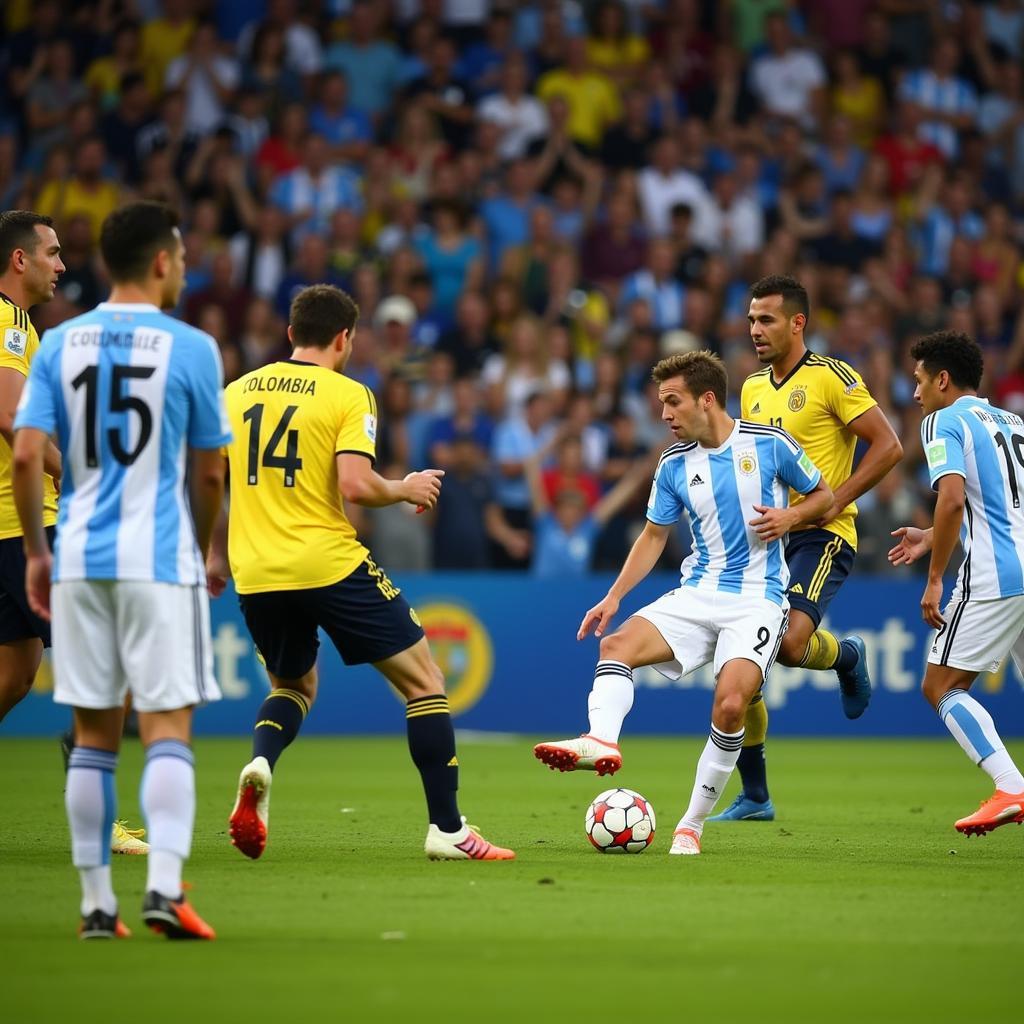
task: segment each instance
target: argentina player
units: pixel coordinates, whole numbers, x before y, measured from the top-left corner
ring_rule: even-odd
[[[731,418],[726,411],[727,377],[722,361],[706,350],[664,358],[654,369],[665,420],[679,442],[665,449],[655,473],[645,527],[606,596],[585,614],[577,636],[581,640],[593,629],[601,640],[599,660],[589,701],[590,732],[576,739],[539,744],[534,755],[553,768],[612,774],[622,766],[617,739],[633,700],[632,670],[649,664],[675,679],[713,660],[716,682],[710,737],[700,758],[689,806],[676,828],[670,853],[699,855],[704,821],[711,812],[735,766],[743,740],[745,707],[766,679],[786,626],[788,572],[783,555],[783,538],[792,527],[817,519],[832,505],[833,493],[799,445],[782,429]],[[694,538],[693,552],[682,562],[680,586],[634,614],[615,633],[604,635],[623,598],[657,563],[672,529],[682,516]],[[808,496],[798,506],[788,508],[788,488]]]

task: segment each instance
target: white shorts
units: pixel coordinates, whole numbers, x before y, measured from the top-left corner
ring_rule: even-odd
[[[712,592],[681,586],[634,613],[654,624],[672,651],[674,660],[654,665],[656,669],[669,678],[676,679],[695,670],[713,659],[716,679],[725,663],[735,659],[744,659],[757,663],[765,680],[775,658],[788,620],[788,606],[784,608],[766,599],[724,592]]]
[[[1015,597],[987,600],[950,601],[943,611],[945,625],[933,634],[928,649],[928,662],[974,672],[995,672],[1007,654],[1011,653],[1018,668],[1024,673],[1024,595]]]
[[[221,699],[213,671],[208,597],[205,588],[159,582],[74,580],[55,583],[51,594],[54,701],[82,708],[105,709],[120,706],[130,689],[134,708],[142,712],[168,711]]]

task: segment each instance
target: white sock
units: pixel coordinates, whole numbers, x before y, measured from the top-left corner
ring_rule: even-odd
[[[588,699],[590,735],[610,743],[617,744],[624,719],[632,707],[634,696],[634,686],[630,667],[620,662],[603,660],[597,663],[593,687]]]
[[[725,733],[712,726],[710,736],[698,761],[696,776],[688,808],[676,827],[691,829],[699,835],[702,833],[704,821],[712,812],[723,791],[736,765],[744,738],[744,728],[735,733]]]
[[[80,908],[83,917],[98,909],[107,914],[117,915],[117,900],[112,888],[111,868],[108,864],[102,866],[79,868],[82,891],[82,897]]]
[[[1024,791],[1024,778],[1008,753],[987,710],[964,690],[955,689],[946,693],[937,707],[938,715],[970,759],[988,773],[998,789],[1013,793]]]
[[[111,886],[110,863],[111,833],[116,814],[116,792],[113,780],[118,758],[115,753],[87,747],[75,747],[70,758],[65,790],[65,802],[71,835],[73,863],[79,870],[82,887],[81,912],[85,915],[98,908],[109,914],[117,913],[117,901]]]
[[[180,740],[160,740],[147,747],[140,797],[149,833],[150,854],[148,858],[147,891],[155,890],[165,896],[176,899],[181,895],[181,872],[183,863],[189,857],[195,812],[194,757],[189,746]]]

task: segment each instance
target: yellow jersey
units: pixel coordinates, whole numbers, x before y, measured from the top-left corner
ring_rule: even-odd
[[[840,360],[808,352],[781,382],[774,381],[771,366],[752,375],[744,382],[741,395],[741,418],[783,428],[802,446],[810,459],[820,470],[825,481],[834,490],[851,476],[857,437],[848,426],[853,420],[876,405],[861,378],[848,364]],[[855,521],[857,511],[855,503],[850,503],[825,529],[840,536],[856,550],[857,540]],[[790,505],[795,505],[804,500],[804,496],[790,491]]]
[[[30,365],[39,348],[40,339],[26,312],[0,292],[0,367],[11,368],[27,378]],[[0,540],[23,536],[23,532],[14,504],[12,486],[12,449],[5,439],[0,438]],[[51,526],[57,522],[57,490],[51,476],[44,474],[43,513],[43,526]]]
[[[227,448],[231,485],[228,548],[237,593],[308,589],[329,585],[345,578],[369,555],[344,512],[337,481],[336,454],[356,453],[375,459],[377,413],[375,398],[366,386],[326,368],[302,361],[281,360],[253,371],[228,385],[224,395],[234,441]]]

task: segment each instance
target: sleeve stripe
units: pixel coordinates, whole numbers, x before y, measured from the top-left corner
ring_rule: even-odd
[[[934,435],[937,418],[937,413],[933,413],[925,418],[922,424],[922,436],[926,444],[934,440]]]
[[[370,407],[371,414],[376,418],[377,416],[377,407],[374,394],[368,386],[364,385],[367,395]]]
[[[376,461],[375,456],[368,452],[363,450],[345,449],[335,451],[335,455],[350,454],[360,455],[366,457],[373,465]]]
[[[740,433],[745,433],[771,437],[776,437],[785,442],[793,454],[799,453],[802,449],[798,442],[787,432],[783,429],[766,425],[754,423],[741,419]]]
[[[845,364],[831,357],[814,355],[807,361],[811,365],[816,365],[826,367],[834,372],[846,386],[852,386],[857,384],[857,380]]]

